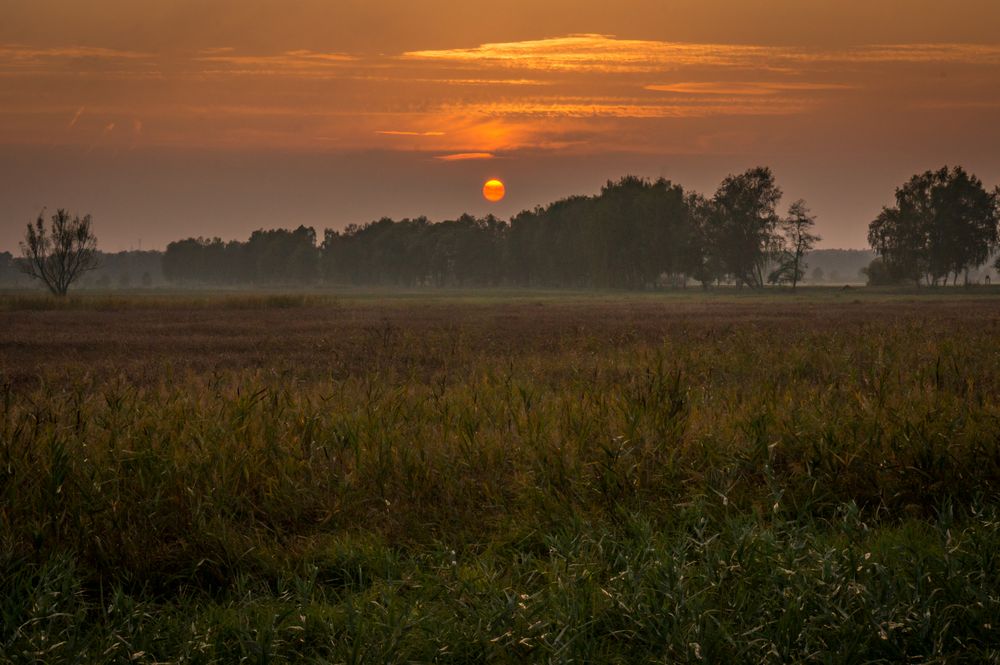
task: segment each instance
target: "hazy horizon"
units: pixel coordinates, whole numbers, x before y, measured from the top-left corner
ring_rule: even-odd
[[[0,250],[16,252],[24,227],[44,207],[92,214],[101,250],[163,249],[169,241],[194,236],[245,238],[255,229],[309,225],[319,230],[379,219],[425,216],[435,221],[491,213],[503,218],[566,196],[597,193],[605,182],[629,174],[670,180],[709,196],[725,176],[758,165],[770,166],[785,194],[781,209],[803,197],[818,217],[819,248],[865,249],[867,226],[909,175],[947,165],[962,165],[991,189],[1000,183],[1000,44],[995,33],[1000,6],[988,0],[847,2],[623,0],[611,16],[603,3],[513,0],[494,11],[442,2],[319,2],[153,0],[149,2],[42,0],[4,3],[0,27]],[[495,176],[506,182],[507,197],[492,205],[479,194],[483,182]]]

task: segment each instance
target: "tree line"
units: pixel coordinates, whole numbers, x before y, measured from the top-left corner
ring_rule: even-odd
[[[234,241],[225,242],[220,239],[191,238],[170,243],[162,257],[163,276],[169,281],[182,284],[311,284],[319,278],[320,251],[316,245],[315,229],[301,226],[294,230],[279,229],[255,231],[246,242]]]
[[[606,184],[598,195],[569,197],[516,215],[508,222],[490,215],[480,218],[468,215],[435,224],[423,217],[394,220],[385,218],[363,225],[351,225],[341,231],[327,230],[318,246],[314,229],[256,231],[246,242],[191,238],[169,244],[164,256],[164,275],[172,281],[217,284],[304,284],[320,280],[338,284],[408,286],[515,286],[642,289],[663,285],[727,282],[754,287],[782,283],[797,285],[806,270],[805,256],[819,238],[812,232],[815,220],[802,200],[792,204],[785,215],[778,214],[782,193],[769,168],[760,167],[726,178],[712,197],[706,197],[668,181],[627,176]]]
[[[244,242],[189,237],[169,244],[162,256],[162,275],[173,283],[215,285],[301,285],[318,283],[401,286],[498,286],[644,289],[665,286],[727,283],[759,289],[770,283],[796,286],[806,274],[808,254],[820,239],[814,232],[816,220],[802,199],[794,202],[780,215],[781,192],[770,169],[761,166],[726,178],[710,198],[664,179],[651,180],[630,175],[607,183],[597,195],[568,197],[514,216],[509,222],[490,215],[480,218],[468,215],[435,224],[425,218],[387,219],[325,232],[320,243],[313,228],[257,230]],[[988,262],[1000,246],[1000,187],[988,192],[979,179],[958,166],[917,174],[895,191],[895,206],[885,207],[870,224],[868,238],[876,257],[864,271],[870,284],[954,284]],[[28,227],[17,264],[22,272],[45,283],[54,294],[61,295],[84,273],[96,269],[100,263],[90,216],[74,217],[60,208],[46,227],[42,215]],[[993,265],[1000,272],[1000,257]]]

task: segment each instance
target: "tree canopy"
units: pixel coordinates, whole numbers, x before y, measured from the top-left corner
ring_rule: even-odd
[[[944,167],[936,171],[928,171],[914,176],[895,191],[896,206],[885,207],[869,227],[869,242],[881,259],[880,278],[886,280],[937,284],[951,277],[955,283],[959,276],[986,263],[998,242],[998,194],[987,192],[980,180],[960,167]]]
[[[225,242],[219,238],[190,238],[169,243],[163,256],[163,274],[169,281],[184,283],[277,285],[290,285],[308,283],[317,278],[319,251],[316,247],[316,231],[309,227],[301,226],[294,230],[279,229],[255,231],[246,242],[234,241]]]
[[[776,232],[779,220],[776,208],[782,196],[770,168],[758,167],[739,175],[729,176],[723,181],[712,200],[707,220],[707,246],[714,255],[717,269],[730,276],[738,283],[761,288],[765,283],[766,269],[770,260],[774,258],[778,243]]]

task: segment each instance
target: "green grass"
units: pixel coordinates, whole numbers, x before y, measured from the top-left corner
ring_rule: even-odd
[[[258,321],[285,346],[322,348],[306,358],[275,346],[248,365],[191,363],[182,337],[162,340],[140,374],[117,349],[136,345],[162,318],[111,308],[79,323],[106,334],[107,365],[99,370],[43,354],[17,355],[33,340],[9,333],[0,395],[0,661],[20,662],[1000,662],[1000,349],[996,345],[1000,309],[990,302],[876,301],[857,307],[826,292],[810,304],[679,299],[666,316],[658,299],[553,301],[536,314],[529,302],[421,302],[421,320],[410,305],[313,301],[265,317],[272,295],[201,313],[202,305],[176,303],[162,315]],[[52,313],[10,308],[6,316],[45,338]],[[322,319],[305,333],[294,325],[294,316]],[[120,332],[128,321],[139,327],[134,337]]]

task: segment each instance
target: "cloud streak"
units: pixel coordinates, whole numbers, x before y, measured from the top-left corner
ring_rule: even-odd
[[[400,56],[405,60],[458,64],[462,63],[502,67],[571,72],[599,72],[612,73],[668,71],[689,67],[730,68],[751,68],[786,72],[807,63],[943,63],[1000,64],[1000,44],[913,44],[879,45],[845,49],[822,49],[798,47],[675,42],[623,39],[601,34],[581,34],[546,39],[483,44],[473,48],[409,51]]]
[[[687,43],[622,39],[600,34],[578,34],[547,39],[484,44],[474,48],[412,51],[404,53],[401,57],[407,60],[460,63],[475,63],[517,68],[560,71],[637,72],[654,71],[689,66],[732,66],[779,57],[793,52],[778,47]]]
[[[495,157],[494,153],[484,152],[470,152],[468,153],[458,153],[435,156],[435,159],[443,161],[458,161],[485,160],[494,159]]]
[[[375,133],[380,135],[408,137],[437,137],[444,136],[446,132],[436,131],[416,131],[394,130],[376,130]]]
[[[653,84],[645,86],[646,90],[657,92],[665,92],[686,95],[757,96],[792,93],[854,90],[857,86],[844,84],[825,83],[789,82],[707,82],[687,82],[668,84]]]
[[[548,98],[443,106],[442,112],[455,114],[464,113],[472,116],[546,118],[552,119],[565,118],[699,118],[722,115],[787,115],[801,112],[809,105],[805,100],[776,102],[769,100],[752,99],[725,101],[703,99],[682,103],[668,103],[646,102],[633,98],[568,98],[552,97]]]
[[[270,55],[239,54],[233,49],[221,48],[192,58],[198,64],[207,65],[211,68],[202,69],[200,73],[214,75],[250,75],[302,77],[325,76],[336,72],[344,67],[358,62],[359,58],[350,54],[333,52],[320,52],[298,49]]]
[[[48,60],[141,60],[153,57],[150,53],[99,47],[69,46],[43,48],[14,44],[0,44],[0,62],[38,62]]]
[[[837,51],[829,51],[797,56],[803,60],[817,62],[869,63],[925,63],[987,65],[1000,65],[1000,45],[996,44],[897,44],[895,45],[877,45]]]

